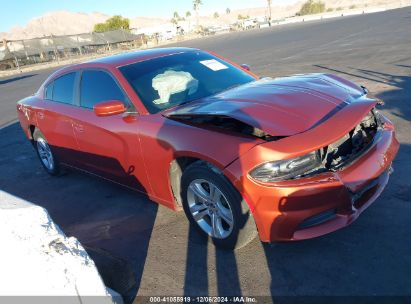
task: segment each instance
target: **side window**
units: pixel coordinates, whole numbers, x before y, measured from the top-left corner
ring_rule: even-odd
[[[45,89],[45,99],[50,100],[52,100],[53,88],[54,82],[52,82],[48,84]]]
[[[126,104],[126,99],[122,91],[112,77],[107,73],[102,71],[94,70],[85,70],[82,74],[81,80],[80,91],[80,103],[82,107],[88,108],[92,108],[97,103],[104,101],[113,100],[117,100],[122,101]]]
[[[71,104],[73,104],[73,96],[75,77],[76,73],[74,71],[73,73],[69,73],[62,76],[54,80],[54,83],[52,93],[52,100],[59,102]]]

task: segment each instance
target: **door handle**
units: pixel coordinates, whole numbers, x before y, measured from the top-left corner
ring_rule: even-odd
[[[84,132],[84,128],[83,125],[77,124],[76,125],[75,123],[74,128],[77,132]]]

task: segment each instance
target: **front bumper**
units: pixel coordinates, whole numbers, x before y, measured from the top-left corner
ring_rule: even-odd
[[[266,242],[282,240],[300,240],[320,236],[342,228],[353,222],[381,193],[387,184],[391,170],[391,165],[399,148],[392,125],[388,124],[378,132],[380,133],[368,150],[348,166],[336,172],[326,172],[313,176],[270,184],[257,183],[247,176],[242,178],[236,185],[250,206],[259,231],[260,239]]]

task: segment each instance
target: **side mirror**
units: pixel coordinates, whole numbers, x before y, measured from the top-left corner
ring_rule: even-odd
[[[250,66],[247,64],[241,64],[240,67],[245,70],[250,71]]]
[[[101,117],[114,115],[123,113],[127,110],[126,109],[123,102],[116,100],[108,100],[110,101],[101,102],[94,105],[93,110],[96,115]]]

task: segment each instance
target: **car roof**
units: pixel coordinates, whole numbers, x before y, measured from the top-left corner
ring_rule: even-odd
[[[85,62],[71,65],[63,67],[57,70],[49,76],[43,85],[47,84],[50,80],[54,79],[68,72],[74,71],[78,69],[90,67],[102,67],[115,68],[126,65],[151,59],[175,54],[191,52],[200,50],[195,48],[179,47],[168,47],[166,48],[155,48],[123,53],[99,58]]]
[[[195,51],[199,51],[199,49],[192,48],[178,47],[170,47],[166,48],[156,48],[123,53],[115,55],[108,56],[95,59],[85,62],[71,65],[61,68],[53,73],[46,82],[53,78],[57,77],[65,73],[78,69],[89,67],[102,67],[115,68],[126,65],[147,60],[151,59],[175,54],[191,52]]]
[[[148,60],[154,58],[175,54],[196,51],[199,49],[190,48],[176,47],[171,48],[156,48],[124,53],[105,57],[99,58],[86,62],[87,63],[95,63],[99,64],[108,65],[112,67],[117,67],[122,66],[133,63]]]

